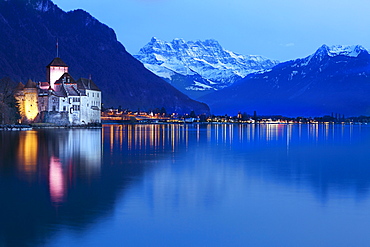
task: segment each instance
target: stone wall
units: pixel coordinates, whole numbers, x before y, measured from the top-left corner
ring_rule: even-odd
[[[61,112],[53,111],[49,112],[45,111],[40,113],[40,122],[45,123],[50,123],[58,125],[70,125],[68,112]]]

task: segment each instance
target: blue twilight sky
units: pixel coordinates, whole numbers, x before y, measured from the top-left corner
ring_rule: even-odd
[[[114,29],[119,40],[131,54],[136,54],[140,48],[150,41],[153,36],[166,41],[171,41],[175,38],[182,38],[188,41],[194,40],[217,39],[225,49],[242,54],[262,55],[269,58],[284,61],[304,57],[311,54],[323,44],[332,45],[350,45],[359,44],[368,49],[370,48],[370,0],[364,0],[233,0],[103,0],[53,0],[59,7],[66,11],[80,8],[87,11],[100,21]]]

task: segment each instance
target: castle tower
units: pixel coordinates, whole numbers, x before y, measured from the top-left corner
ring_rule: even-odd
[[[51,63],[46,67],[47,69],[47,81],[49,82],[50,86],[53,90],[55,89],[54,85],[57,80],[65,73],[68,73],[68,67],[61,58],[57,57],[51,61]]]
[[[28,80],[27,84],[25,85],[23,90],[24,96],[23,106],[24,116],[21,117],[27,122],[33,122],[37,116],[38,114],[38,92],[37,88],[36,83],[31,80]]]

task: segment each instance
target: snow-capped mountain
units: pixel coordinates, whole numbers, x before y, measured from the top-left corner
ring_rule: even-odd
[[[187,42],[182,39],[175,39],[171,42],[162,41],[156,38],[152,38],[150,42],[141,49],[138,54],[134,56],[143,63],[145,67],[172,84],[181,91],[193,96],[195,91],[201,94],[207,93],[227,87],[251,73],[271,68],[280,62],[267,59],[261,56],[251,55],[241,55],[224,49],[216,40],[192,41]]]
[[[213,112],[219,114],[231,114],[240,111],[252,113],[256,111],[261,114],[280,114],[292,116],[302,115],[307,116],[315,116],[335,113],[349,115],[370,115],[370,54],[363,46],[331,46],[323,45],[314,53],[306,58],[294,60],[282,63],[267,71],[248,75],[245,79],[223,90],[204,96],[201,100],[209,104]]]

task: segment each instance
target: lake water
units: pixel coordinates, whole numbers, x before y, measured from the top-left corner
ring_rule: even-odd
[[[50,129],[16,132],[0,132],[0,246],[199,246],[281,246],[285,247],[326,246],[370,246],[370,125],[255,125],[219,124],[164,124],[160,125],[104,125],[102,129]]]

